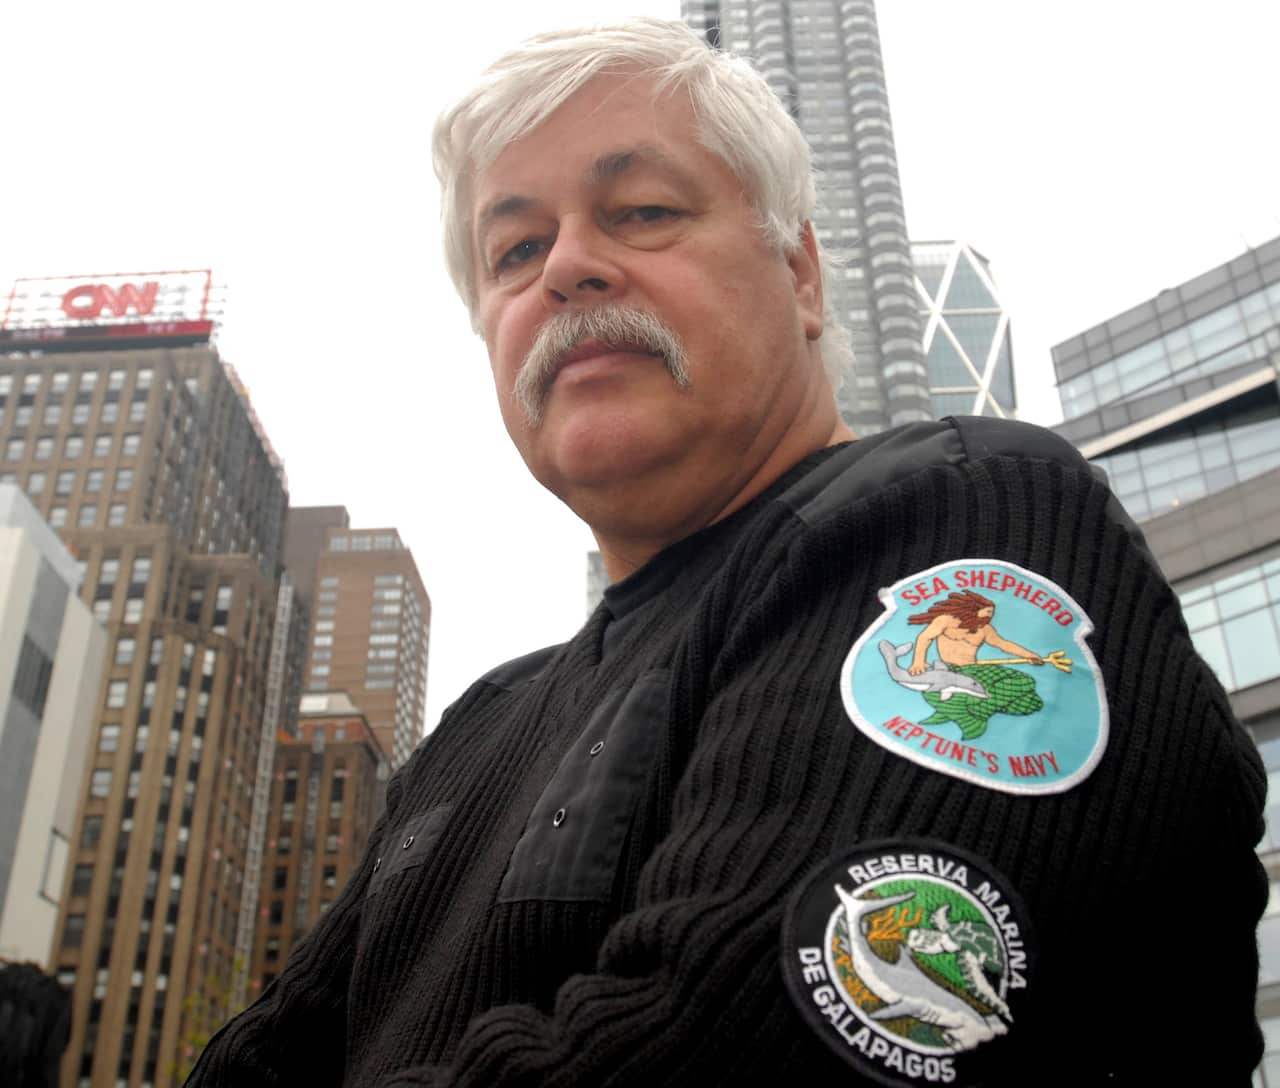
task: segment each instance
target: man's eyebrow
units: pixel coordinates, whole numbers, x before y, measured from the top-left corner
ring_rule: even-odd
[[[696,185],[696,180],[672,157],[653,145],[644,144],[633,148],[605,153],[596,159],[586,173],[587,185],[602,184],[618,177],[637,167],[649,166],[685,184]],[[520,195],[508,195],[496,198],[482,209],[476,219],[476,235],[481,235],[497,220],[522,214],[536,207],[537,201],[531,197]]]
[[[498,198],[489,204],[482,210],[477,219],[477,232],[481,233],[496,220],[503,218],[520,214],[530,209],[535,203],[531,198],[518,195],[511,195]]]
[[[687,174],[674,159],[656,147],[645,144],[634,148],[606,153],[597,158],[587,172],[588,184],[596,184],[614,179],[638,166],[650,166],[683,180],[687,178]]]

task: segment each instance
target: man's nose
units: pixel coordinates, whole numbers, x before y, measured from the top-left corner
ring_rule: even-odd
[[[548,307],[557,310],[579,304],[593,305],[618,298],[623,291],[624,275],[612,253],[613,240],[594,223],[583,217],[567,217],[560,224],[555,241],[544,262],[542,273],[544,299]]]

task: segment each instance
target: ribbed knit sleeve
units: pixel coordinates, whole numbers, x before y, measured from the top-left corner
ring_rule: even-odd
[[[1008,879],[1030,912],[1036,965],[1028,1008],[1010,1036],[1011,1065],[992,1083],[1150,1083],[1212,1067],[1215,1084],[1246,1083],[1262,1047],[1252,1008],[1257,966],[1254,932],[1267,887],[1255,852],[1265,783],[1255,750],[1231,713],[1220,685],[1194,652],[1174,596],[1104,487],[1080,464],[990,456],[924,470],[809,523],[782,503],[751,520],[700,601],[671,658],[670,740],[662,764],[674,783],[665,831],[642,860],[633,902],[609,927],[589,972],[568,976],[548,1006],[501,1004],[475,1016],[442,1062],[401,1069],[360,1083],[391,1086],[606,1085],[773,1083],[810,1076],[860,1083],[796,1010],[779,969],[784,904],[814,866],[863,841],[911,837],[943,841],[980,857]],[[991,790],[912,762],[868,740],[851,723],[840,694],[841,666],[855,640],[882,612],[877,590],[939,563],[997,557],[1060,585],[1087,612],[1111,721],[1106,748],[1092,774],[1064,793],[1029,796]],[[322,942],[332,956],[346,916],[337,911]],[[338,1006],[322,1002],[322,1023],[332,1023]]]

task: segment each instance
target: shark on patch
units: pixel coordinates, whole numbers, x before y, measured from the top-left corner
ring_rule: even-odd
[[[845,707],[854,724],[875,743],[934,770],[998,790],[1015,793],[1049,793],[1065,791],[1089,775],[1105,749],[1108,727],[1107,704],[1098,667],[1086,640],[1094,628],[1080,606],[1054,582],[1009,562],[987,559],[965,559],[918,572],[878,593],[886,611],[853,644],[843,666],[841,689]]]

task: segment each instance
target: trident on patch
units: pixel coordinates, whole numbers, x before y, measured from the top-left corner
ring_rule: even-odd
[[[1049,664],[1060,671],[1067,673],[1072,671],[1073,661],[1065,656],[1065,651],[1056,650],[1044,656],[1040,662],[1034,662],[1025,658],[1011,658],[992,660],[980,660],[974,663],[983,665],[1036,664]]]

